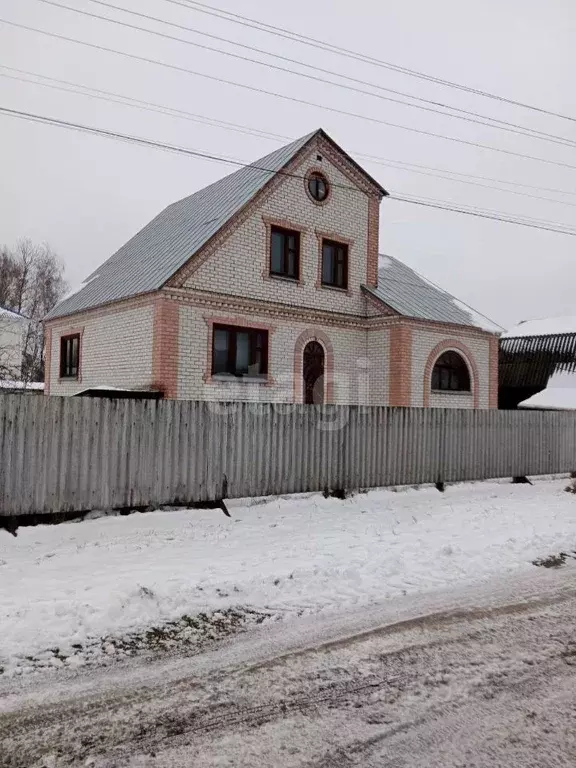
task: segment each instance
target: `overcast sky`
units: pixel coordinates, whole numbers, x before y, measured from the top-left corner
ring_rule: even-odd
[[[576,149],[430,113],[310,80],[76,14],[35,0],[0,0],[0,17],[310,101],[318,106],[302,105],[0,24],[0,64],[295,138],[321,126],[353,156],[363,154],[573,193],[560,194],[519,187],[509,188],[562,202],[552,202],[409,172],[358,159],[391,193],[405,193],[481,207],[576,227],[576,170],[430,137],[325,110],[323,105],[576,166]],[[406,67],[576,117],[575,59],[576,5],[573,0],[487,0],[482,4],[454,0],[383,2],[372,0],[291,0],[290,4],[257,0],[208,0],[213,5],[337,44]],[[166,205],[235,170],[229,166],[0,116],[1,135],[0,242],[12,246],[20,236],[48,242],[64,261],[69,282],[75,286]],[[380,251],[399,258],[507,328],[521,319],[575,313],[576,238],[389,200],[382,201]],[[261,33],[161,0],[108,0],[114,4],[401,91],[576,140],[576,123],[479,97]],[[0,77],[0,104],[251,162],[276,148],[279,142]],[[236,47],[121,13],[86,0],[56,0],[74,7],[242,54]]]

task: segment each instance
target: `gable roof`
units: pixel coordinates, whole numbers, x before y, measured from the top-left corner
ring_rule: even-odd
[[[388,193],[338,146],[323,130],[319,129],[273,152],[250,165],[243,167],[190,196],[168,206],[87,278],[79,288],[71,293],[46,316],[46,320],[69,315],[115,301],[159,290],[193,256],[238,213],[314,138],[321,137],[345,156],[383,196]]]
[[[432,283],[407,265],[395,258],[387,255],[380,255],[380,265],[377,288],[364,288],[401,315],[419,319],[477,327],[495,334],[501,330],[496,324],[462,303],[458,299]]]

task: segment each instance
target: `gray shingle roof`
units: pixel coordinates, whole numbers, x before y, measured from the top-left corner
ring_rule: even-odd
[[[315,131],[265,156],[250,166],[244,167],[194,194],[170,205],[157,216],[85,280],[81,288],[66,298],[44,318],[49,319],[68,315],[115,301],[157,290],[217,233],[223,225],[255,196],[277,172],[283,169],[307,143],[322,131]]]
[[[381,255],[378,277],[378,285],[377,289],[365,288],[370,292],[400,314],[409,317],[476,327],[493,332],[501,330],[497,325],[474,310],[468,308],[453,296],[435,285],[404,263],[390,256]]]

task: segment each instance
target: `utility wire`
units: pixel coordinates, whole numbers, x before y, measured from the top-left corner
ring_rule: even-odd
[[[8,66],[0,63],[0,68],[21,74],[43,79],[50,82],[40,82],[4,72],[0,72],[0,77],[53,89],[62,92],[83,96],[185,120],[276,142],[293,141],[296,137],[272,133],[253,128],[215,119],[167,106],[141,100],[125,95],[94,88],[84,85]],[[359,153],[351,150],[357,157],[382,166],[452,182],[463,183],[490,190],[494,190],[572,207],[576,207],[576,202],[571,202],[483,183],[465,178],[452,178],[450,174],[461,176],[468,176],[445,168],[441,169]],[[535,189],[541,189],[536,186],[479,176],[470,175],[471,178],[485,179],[504,184],[524,186]],[[575,192],[542,188],[541,191],[575,195]]]
[[[177,153],[183,155],[194,157],[270,173],[272,176],[277,175],[305,180],[305,176],[284,171],[279,171],[252,164],[242,162],[235,159],[143,138],[63,120],[0,106],[0,113],[9,116],[34,122],[87,133],[130,143]],[[440,201],[427,202],[423,199],[412,198],[400,194],[389,196],[399,202],[410,203],[513,224],[556,233],[576,236],[576,231],[572,230],[566,225],[555,222],[549,222],[550,226],[528,219],[521,220],[508,214],[502,215],[477,209],[473,210],[445,204]],[[334,183],[333,186],[359,192],[356,187]]]
[[[17,28],[102,51],[181,72],[213,81],[229,85],[253,92],[267,95],[284,100],[359,119],[376,124],[397,128],[421,135],[452,141],[464,145],[493,151],[512,156],[576,170],[576,165],[524,153],[520,153],[506,149],[412,127],[383,120],[370,116],[320,104],[303,99],[271,91],[213,75],[203,73],[173,64],[96,44],[0,18],[0,22]]]
[[[502,212],[496,209],[480,207],[473,205],[447,200],[440,200],[436,198],[431,198],[417,194],[399,193],[399,197],[421,202],[428,202],[450,206],[455,206],[465,211],[477,212],[479,211],[485,214],[492,214],[496,216],[501,216]],[[535,223],[554,226],[561,226],[566,230],[570,230],[576,233],[576,229],[573,225],[561,224],[545,219],[520,214],[504,213],[505,216],[516,223]],[[394,200],[394,196],[392,193],[389,197]]]
[[[576,122],[576,117],[566,115],[550,110],[438,77],[376,58],[368,55],[279,27],[193,0],[165,0],[165,1],[191,10],[218,18],[295,42],[359,61],[443,86],[455,89],[533,111],[573,122]]]
[[[248,45],[143,13],[131,10],[100,0],[89,0],[95,4],[151,21],[199,35],[278,59],[290,62],[309,69],[331,75],[380,90],[387,91],[434,106],[424,106],[341,83],[237,54],[171,35],[79,9],[54,0],[36,0],[50,6],[70,11],[74,13],[196,47],[205,50],[304,78],[368,96],[452,118],[552,143],[576,148],[576,141],[569,138],[548,133],[524,126],[401,92],[330,70],[325,69],[294,59],[273,53]],[[462,114],[453,114],[444,110],[452,110]]]
[[[475,211],[462,208],[455,205],[450,206],[443,203],[436,203],[398,195],[390,195],[389,199],[401,202],[414,204],[426,207],[468,215],[485,219],[490,219],[532,228],[555,232],[568,235],[576,236],[576,231],[569,229],[557,229],[537,223],[529,223],[528,220],[519,220],[511,218],[504,218],[501,216],[489,213],[485,213],[480,210]]]
[[[173,107],[139,99],[123,94],[116,93],[74,82],[51,77],[46,75],[0,64],[0,68],[23,75],[39,78],[50,82],[40,82],[0,72],[0,76],[27,83],[123,105],[180,118],[230,131],[273,141],[293,141],[297,137],[265,131],[261,129],[213,118]],[[423,165],[396,159],[392,159],[366,154],[352,150],[351,152],[358,157],[381,165],[411,172],[429,171],[430,176],[463,183],[474,184],[469,179],[484,181],[557,194],[576,196],[576,191],[546,187],[480,175],[459,172],[454,170]],[[478,185],[498,191],[522,194],[512,190],[486,185]],[[532,196],[536,199],[563,204],[567,202],[545,197]],[[460,180],[451,176],[462,177]]]

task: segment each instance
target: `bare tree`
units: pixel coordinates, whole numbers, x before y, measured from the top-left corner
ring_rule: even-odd
[[[4,247],[0,249],[0,305],[26,316],[30,321],[25,335],[22,368],[22,378],[26,381],[42,381],[44,377],[44,343],[42,319],[61,299],[68,289],[64,276],[64,266],[47,244],[36,245],[28,238],[19,241],[14,249]]]

